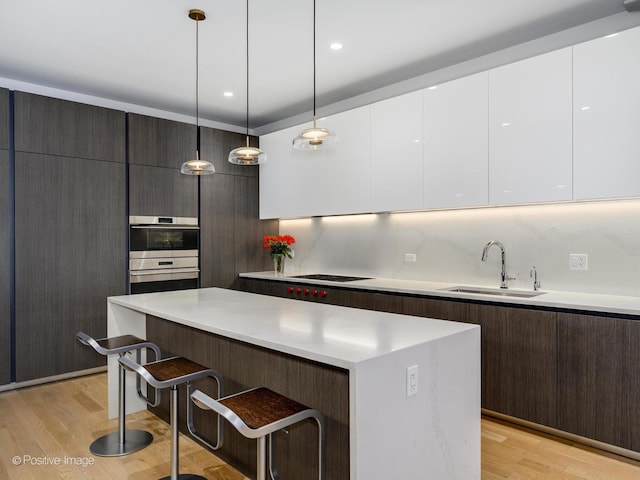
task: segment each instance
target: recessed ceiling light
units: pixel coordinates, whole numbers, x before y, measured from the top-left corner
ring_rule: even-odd
[[[427,86],[427,90],[434,90],[438,88],[437,85],[432,86],[428,87]]]
[[[332,50],[340,50],[344,47],[343,46],[341,43],[335,42],[329,45]]]
[[[584,111],[588,110],[592,107],[588,106],[584,106],[580,108],[582,109],[580,110]]]
[[[233,92],[229,91],[226,91],[222,94],[226,97],[232,97],[234,96]]]
[[[620,33],[615,33],[607,35],[606,34],[605,38],[611,38],[615,37]]]
[[[504,122],[502,123],[501,124],[502,127],[507,127],[511,125],[510,122]]]

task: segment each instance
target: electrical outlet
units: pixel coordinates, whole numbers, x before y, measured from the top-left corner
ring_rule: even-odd
[[[569,266],[570,270],[581,270],[585,271],[588,270],[588,254],[570,254],[569,262]]]
[[[410,263],[414,263],[417,261],[417,257],[415,253],[405,253],[404,256],[404,261]]]
[[[418,365],[415,365],[407,367],[407,380],[406,384],[407,390],[407,397],[415,396],[418,392]]]

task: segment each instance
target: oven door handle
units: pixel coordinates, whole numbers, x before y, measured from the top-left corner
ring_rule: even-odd
[[[171,230],[198,230],[201,228],[198,226],[184,226],[172,224],[161,224],[159,225],[130,225],[130,228],[135,229],[150,229]]]

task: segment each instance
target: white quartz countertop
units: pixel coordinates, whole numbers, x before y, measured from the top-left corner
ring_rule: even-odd
[[[358,363],[478,327],[474,325],[351,308],[306,302],[217,288],[198,289],[109,297],[109,303],[169,320],[198,329],[304,358],[347,369],[355,368]]]
[[[640,297],[554,291],[540,290],[544,294],[529,298],[472,293],[452,292],[445,289],[457,286],[475,287],[483,290],[488,287],[470,285],[463,282],[457,284],[382,278],[376,278],[346,282],[322,281],[283,276],[277,276],[272,272],[251,272],[239,274],[243,277],[284,282],[288,285],[303,283],[317,285],[394,293],[422,295],[447,299],[463,299],[484,301],[516,305],[546,307],[562,309],[630,315],[640,315]],[[508,292],[521,293],[531,293],[531,291],[509,289]],[[302,275],[304,271],[295,274]]]

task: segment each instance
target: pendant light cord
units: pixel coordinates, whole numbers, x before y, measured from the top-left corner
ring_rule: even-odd
[[[195,83],[196,89],[196,131],[197,135],[196,140],[196,151],[199,152],[199,138],[200,134],[199,129],[199,20],[196,20],[196,79]]]
[[[249,0],[246,0],[246,129],[247,141],[248,143],[249,129]]]
[[[313,114],[314,124],[315,126],[316,108],[316,0],[313,0]]]

